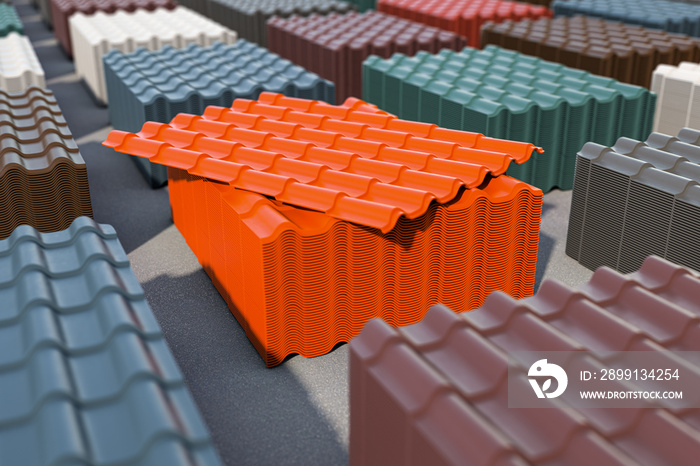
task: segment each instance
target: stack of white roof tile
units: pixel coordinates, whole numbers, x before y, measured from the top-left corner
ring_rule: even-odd
[[[107,104],[107,96],[102,59],[104,54],[113,49],[130,52],[142,47],[151,50],[158,50],[167,45],[177,48],[182,48],[191,43],[206,46],[218,41],[228,44],[235,43],[236,33],[189,9],[182,7],[178,7],[173,10],[159,9],[153,11],[139,10],[134,12],[118,11],[112,14],[100,12],[93,15],[76,14],[70,17],[70,27],[73,52],[77,74],[83,78],[98,100]]]
[[[700,65],[695,63],[683,62],[678,66],[659,65],[653,73],[651,88],[658,96],[654,125],[654,131],[669,134],[676,134],[681,129],[685,127],[700,129]]]
[[[46,87],[44,71],[29,40],[26,36],[13,32],[4,37],[0,38],[0,88],[8,92],[22,92],[32,85],[36,85],[40,87]]]

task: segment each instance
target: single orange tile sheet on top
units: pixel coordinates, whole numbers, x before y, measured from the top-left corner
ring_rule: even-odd
[[[369,318],[381,316],[393,325],[405,325],[419,321],[430,304],[441,302],[460,312],[478,307],[491,291],[498,289],[517,297],[531,296],[533,290],[542,197],[541,190],[503,175],[511,162],[523,164],[538,147],[531,144],[493,139],[477,134],[443,129],[434,125],[401,120],[359,100],[350,98],[341,106],[265,93],[256,101],[237,99],[230,109],[209,106],[202,116],[179,114],[170,124],[146,123],[139,134],[112,131],[104,145],[169,166],[169,188],[174,221],[269,367],[295,352],[308,357],[327,353],[337,344],[355,336]]]

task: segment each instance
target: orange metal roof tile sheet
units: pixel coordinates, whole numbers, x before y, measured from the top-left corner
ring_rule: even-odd
[[[350,341],[370,318],[381,316],[396,327],[418,322],[429,305],[442,301],[461,311],[478,307],[492,290],[502,290],[517,298],[531,295],[534,285],[542,195],[540,190],[503,174],[511,161],[524,162],[536,148],[530,144],[501,141],[474,134],[445,130],[429,124],[404,122],[357,99],[349,99],[343,107],[264,93],[258,101],[236,100],[231,109],[208,107],[202,116],[180,114],[168,125],[148,122],[139,134],[112,132],[105,145],[168,165],[170,198],[174,222],[268,366],[277,365],[294,352],[309,357],[328,353],[337,343]]]
[[[190,174],[228,183],[237,188],[268,195],[288,204],[324,212],[331,216],[389,232],[400,217],[415,218],[425,213],[433,200],[444,203],[454,199],[461,187],[474,188],[483,183],[487,175],[496,176],[503,174],[511,162],[522,163],[528,159],[533,150],[542,151],[531,144],[498,140],[480,135],[448,130],[425,124],[408,124],[357,99],[350,100],[341,106],[265,93],[258,102],[237,99],[231,109],[210,106],[202,116],[180,114],[168,124],[148,122],[138,134],[112,131],[104,144],[124,153],[149,158],[152,162],[187,170]]]

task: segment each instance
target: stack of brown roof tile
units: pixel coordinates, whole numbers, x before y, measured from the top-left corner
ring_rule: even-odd
[[[309,17],[273,18],[267,23],[268,31],[268,49],[288,59],[328,80],[336,84],[336,102],[342,102],[348,97],[360,97],[362,90],[362,62],[370,55],[376,55],[386,59],[396,52],[412,55],[419,51],[437,52],[444,48],[460,51],[466,44],[464,39],[452,33],[428,26],[373,11],[368,11],[362,14],[353,12],[345,15],[333,14],[326,16],[313,15]]]
[[[9,94],[0,90],[0,238],[6,238],[19,224],[28,224],[45,233],[66,229],[77,216],[92,216],[86,167],[52,93],[36,87],[30,87],[26,92],[19,94]]]
[[[597,270],[589,283],[574,291],[555,281],[545,281],[536,296],[518,302],[502,293],[493,293],[480,309],[459,315],[440,305],[430,309],[421,323],[396,330],[380,319],[372,320],[350,344],[350,464],[366,466],[383,465],[596,465],[695,465],[700,455],[700,410],[661,404],[647,408],[585,409],[575,406],[565,397],[546,401],[548,408],[519,409],[509,407],[510,391],[520,389],[532,393],[526,369],[508,373],[516,351],[572,351],[589,350],[597,354],[614,351],[644,351],[669,369],[681,367],[684,375],[697,374],[698,362],[672,355],[664,350],[695,352],[700,349],[697,323],[700,318],[700,279],[688,271],[656,257],[649,257],[638,272],[624,276],[605,268]],[[517,361],[527,366],[535,361]],[[630,391],[636,385],[623,386]]]
[[[546,7],[506,0],[378,0],[377,9],[383,12],[422,23],[439,27],[456,33],[466,38],[471,46],[480,47],[480,33],[482,26],[488,22],[494,22],[498,23],[509,20],[518,21],[529,18],[551,17],[553,12]]]
[[[72,15],[78,12],[88,15],[94,14],[95,12],[100,11],[107,13],[112,13],[119,10],[123,10],[131,12],[139,9],[154,10],[158,8],[174,9],[177,4],[174,0],[51,0],[51,11],[54,33],[59,42],[68,55],[72,57],[72,46],[70,33],[69,20]]]
[[[417,323],[431,304],[442,301],[461,311],[478,307],[492,290],[503,290],[517,297],[529,296],[533,291],[542,191],[502,174],[512,162],[523,163],[536,148],[530,144],[487,138],[478,134],[444,129],[430,124],[404,121],[353,98],[340,106],[263,92],[258,102],[238,98],[230,109],[209,106],[203,116],[180,114],[168,124],[147,123],[139,134],[113,131],[104,145],[169,166],[169,192],[175,223],[267,364],[276,365],[295,352],[307,357],[321,355],[356,335],[368,319],[381,315],[394,325]]]
[[[654,69],[660,64],[676,65],[683,61],[700,61],[700,39],[653,29],[595,18],[578,16],[572,18],[562,17],[484,25],[482,29],[482,44],[493,44],[603,76],[611,77],[623,82],[649,87]]]

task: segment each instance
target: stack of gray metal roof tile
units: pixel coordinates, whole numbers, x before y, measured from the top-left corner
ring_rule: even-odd
[[[700,436],[699,409],[666,403],[608,408],[581,407],[566,396],[542,401],[546,407],[530,409],[508,407],[515,391],[531,392],[527,367],[535,361],[519,352],[578,352],[590,357],[587,366],[599,368],[606,352],[642,352],[665,367],[681,368],[685,377],[692,380],[700,367],[691,355],[700,348],[697,331],[700,314],[700,279],[689,271],[656,257],[649,257],[639,271],[626,277],[603,267],[594,273],[591,281],[576,291],[552,280],[544,282],[535,296],[518,301],[501,292],[492,293],[479,310],[458,314],[441,305],[433,306],[419,324],[396,329],[379,319],[371,320],[350,344],[350,465],[366,466],[407,465],[628,465],[696,465],[700,456]],[[608,389],[633,390],[641,384],[628,377],[625,383],[607,385]]]
[[[700,5],[691,4],[665,0],[556,0],[550,5],[556,16],[566,16],[583,15],[625,22],[654,29],[658,29],[700,37]]]
[[[355,10],[354,6],[347,2],[336,0],[209,0],[208,15],[222,24],[236,31],[240,37],[264,46],[267,46],[267,20],[272,17],[309,16],[313,14],[325,15],[334,12],[343,13]]]
[[[675,137],[653,132],[644,143],[622,137],[611,149],[591,142],[578,152],[566,250],[567,254],[591,270],[604,265],[625,272],[635,270],[648,255],[654,254],[700,271],[700,131],[685,128]]]
[[[35,0],[35,6],[39,11],[41,17],[46,24],[51,28],[53,27],[53,22],[51,10],[51,0]]]
[[[180,5],[202,14],[208,17],[211,17],[209,13],[210,9],[210,0],[180,0],[177,2],[179,6]]]
[[[43,234],[26,225],[19,226],[10,237],[0,242],[0,358],[0,461],[9,465],[78,464],[101,465],[216,465],[221,464],[207,429],[200,416],[113,228],[98,224],[86,217],[78,217],[67,230]]]
[[[245,40],[240,40],[233,45],[215,44],[208,48],[192,45],[184,49],[165,48],[156,52],[140,49],[130,54],[113,51],[104,56],[104,60],[110,118],[115,129],[133,132],[139,131],[146,121],[167,123],[180,112],[201,114],[208,105],[229,107],[235,98],[257,99],[260,93],[266,91],[281,93],[288,96],[333,102],[335,91],[333,83],[322,79],[285,59]],[[167,183],[167,171],[165,167],[151,163],[146,159],[134,157],[144,175],[155,188]]]

